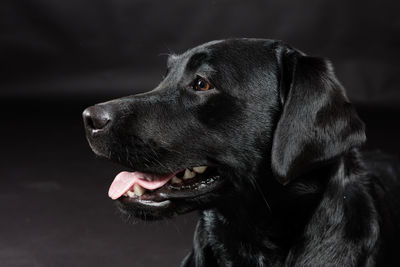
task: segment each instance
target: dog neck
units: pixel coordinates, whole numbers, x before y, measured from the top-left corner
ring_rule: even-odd
[[[242,266],[268,266],[293,261],[293,244],[304,238],[309,228],[318,228],[325,229],[322,224],[329,225],[338,231],[347,231],[340,225],[342,221],[331,221],[325,209],[337,213],[335,217],[344,219],[350,215],[345,213],[346,197],[349,188],[358,190],[364,197],[368,197],[359,181],[362,167],[357,151],[352,151],[318,170],[294,181],[287,186],[283,186],[270,179],[265,183],[259,183],[262,191],[253,193],[243,197],[230,199],[214,208],[202,211],[201,216],[196,229],[193,252],[187,257],[185,266],[220,266],[218,262],[223,262],[225,266],[237,266],[232,263],[242,262]],[[370,207],[366,213],[370,214],[374,207]],[[325,234],[324,230],[321,230],[321,235]],[[333,207],[323,206],[328,204]],[[321,176],[322,172],[326,176]],[[362,216],[358,219],[362,221]]]

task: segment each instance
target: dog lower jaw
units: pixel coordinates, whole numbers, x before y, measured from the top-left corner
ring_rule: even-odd
[[[169,218],[196,210],[203,210],[215,206],[218,200],[217,196],[219,191],[226,188],[222,185],[227,184],[222,181],[209,192],[203,192],[201,195],[198,191],[195,197],[191,193],[191,196],[184,197],[181,195],[177,198],[169,198],[153,200],[147,200],[139,197],[132,199],[127,197],[123,197],[115,201],[117,207],[125,219],[126,219],[130,222],[135,222],[138,220],[143,220],[147,221],[160,220],[167,218]]]

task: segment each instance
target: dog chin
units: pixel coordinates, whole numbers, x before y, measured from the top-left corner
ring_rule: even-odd
[[[171,209],[164,209],[162,210],[158,209],[154,209],[129,205],[118,199],[115,203],[120,215],[124,221],[131,223],[136,223],[141,220],[148,221],[155,221],[173,217],[178,214]]]
[[[115,202],[118,210],[122,218],[126,221],[130,223],[135,223],[140,220],[149,221],[163,220],[164,219],[170,218],[197,210],[212,206],[211,202],[206,204],[201,202],[195,203],[194,202],[188,203],[184,203],[184,201],[180,201],[180,203],[175,203],[168,200],[163,203],[156,203],[141,205],[143,204],[136,204],[128,203],[124,198]]]

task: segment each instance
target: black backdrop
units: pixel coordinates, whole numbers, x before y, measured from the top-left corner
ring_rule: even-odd
[[[399,85],[400,61],[400,17],[398,13],[400,5],[395,0],[367,1],[330,0],[320,1],[291,1],[287,0],[273,1],[231,1],[227,0],[181,1],[121,0],[115,1],[93,0],[34,0],[21,1],[5,0],[0,4],[1,42],[0,53],[2,72],[0,96],[28,96],[113,94],[118,95],[134,93],[139,90],[148,90],[157,84],[164,72],[165,53],[183,51],[190,47],[209,40],[231,37],[251,37],[281,39],[310,54],[326,57],[333,61],[337,74],[346,87],[352,100],[359,103],[396,106],[400,101]]]
[[[87,145],[82,128],[81,113],[86,106],[112,98],[151,89],[159,82],[165,71],[165,53],[181,52],[202,42],[229,37],[249,37],[281,39],[309,54],[331,58],[338,75],[367,125],[368,148],[380,148],[398,155],[400,150],[398,122],[400,98],[400,21],[398,1],[351,1],[347,0],[263,1],[206,0],[200,1],[106,0],[2,0],[0,4],[0,112],[1,116],[0,137],[0,266],[176,266],[189,250],[196,218],[194,213],[164,222],[129,225],[121,221],[106,193],[114,175],[124,168],[96,158]]]

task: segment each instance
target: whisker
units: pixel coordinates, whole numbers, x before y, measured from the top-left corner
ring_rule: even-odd
[[[263,199],[263,200],[268,208],[269,212],[272,213],[272,210],[263,192],[262,191],[261,187],[257,181],[254,177],[250,176],[250,180],[253,186],[260,194]]]

